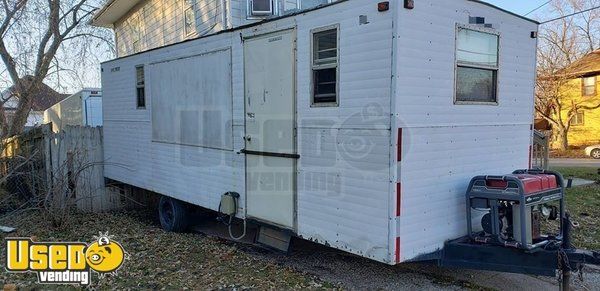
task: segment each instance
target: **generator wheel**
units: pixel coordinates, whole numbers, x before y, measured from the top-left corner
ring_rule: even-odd
[[[162,228],[167,231],[172,232],[182,232],[186,230],[188,225],[187,212],[187,206],[181,201],[166,196],[162,196],[159,203],[159,217]]]

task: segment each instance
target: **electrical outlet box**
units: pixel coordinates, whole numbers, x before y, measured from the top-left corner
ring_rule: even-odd
[[[236,199],[238,199],[229,193],[226,193],[222,195],[221,200],[220,207],[219,211],[224,214],[227,215],[235,215],[237,211],[236,207],[237,207]]]

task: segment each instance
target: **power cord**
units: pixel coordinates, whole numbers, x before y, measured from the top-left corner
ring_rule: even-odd
[[[238,241],[242,239],[246,236],[247,228],[247,222],[245,217],[243,220],[243,230],[242,234],[238,237],[235,236],[232,229],[233,225],[233,220],[237,214],[238,206],[238,200],[240,196],[238,193],[232,192],[228,192],[224,194],[232,197],[234,202],[234,213],[230,215],[224,214],[221,210],[221,203],[219,203],[218,211],[222,214],[216,219],[221,222],[228,227],[228,232],[231,239]],[[227,220],[227,215],[229,217]]]

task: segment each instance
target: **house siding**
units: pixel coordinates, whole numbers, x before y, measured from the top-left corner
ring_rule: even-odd
[[[195,38],[220,31],[228,28],[241,26],[261,20],[261,18],[248,17],[247,0],[194,0],[195,31],[187,34],[185,30],[185,0],[146,0],[137,5],[113,25],[117,44],[117,55],[121,57],[180,42],[191,38]],[[297,9],[297,0],[279,0],[277,6],[280,14]]]
[[[600,109],[593,109],[589,110],[578,110],[584,114],[583,123],[579,125],[572,124],[568,133],[569,144],[572,146],[588,146],[600,143]],[[598,94],[600,87],[600,75],[596,75],[596,94],[592,96],[582,96],[582,84],[583,80],[580,78],[572,79],[568,84],[563,87],[564,97],[562,102],[563,106],[561,113],[563,120],[567,120],[573,104],[584,106],[594,107],[600,103],[600,95]],[[559,142],[555,142],[554,146],[558,146]]]

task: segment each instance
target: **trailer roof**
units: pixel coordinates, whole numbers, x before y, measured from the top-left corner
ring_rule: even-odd
[[[154,48],[144,51],[120,57],[100,63],[103,64],[118,60],[119,60],[138,55],[148,52],[196,40],[212,36],[244,29],[260,25],[277,20],[291,17],[313,11],[322,9],[331,6],[350,1],[351,0],[339,0],[334,2],[319,5],[315,7],[307,9],[295,11],[291,13],[279,16],[269,18],[256,22],[220,31],[210,34],[208,34],[194,38],[187,39],[183,41]],[[534,20],[518,14],[509,11],[484,1],[478,0],[467,0],[465,1],[473,2],[485,5],[511,15],[533,23],[538,25],[541,23]],[[115,1],[117,0],[109,0],[109,4]]]

